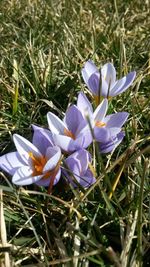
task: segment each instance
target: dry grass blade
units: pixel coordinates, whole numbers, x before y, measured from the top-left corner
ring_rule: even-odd
[[[129,262],[130,251],[132,242],[134,238],[135,231],[137,223],[138,214],[138,210],[137,209],[134,215],[134,216],[133,218],[131,214],[130,217],[130,221],[127,226],[127,231],[123,246],[121,256],[120,258],[121,262],[122,265],[120,265],[124,267],[128,266]]]
[[[1,239],[2,247],[4,247],[8,245],[7,242],[7,235],[5,221],[4,214],[3,199],[3,192],[0,188],[0,223],[1,235]],[[2,259],[0,262],[1,264],[1,267],[11,267],[11,264],[10,257],[8,252],[4,252],[4,263]]]
[[[81,240],[79,236],[77,235],[75,235],[74,238],[74,247],[73,245],[74,251],[74,256],[76,256],[80,255],[80,250]],[[78,267],[78,258],[75,258],[73,261],[73,265],[74,267]],[[76,216],[76,222],[75,229],[78,230],[79,230],[79,220]]]

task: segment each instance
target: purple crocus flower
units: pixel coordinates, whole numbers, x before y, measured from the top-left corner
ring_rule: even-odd
[[[111,97],[118,95],[123,92],[131,85],[134,80],[136,75],[135,71],[129,73],[125,76],[122,78],[118,80],[116,80],[116,71],[112,63],[108,63],[102,66],[103,67],[99,70],[93,62],[92,60],[88,60],[85,64],[81,72],[82,72],[82,76],[84,80],[90,91],[94,94],[95,98],[99,97],[100,91],[101,90],[101,97],[102,96],[106,98]],[[101,80],[101,88],[100,90],[100,78]],[[100,77],[100,71],[101,73],[101,79]]]
[[[94,137],[96,141],[100,143],[100,148],[102,153],[104,153],[111,152],[122,140],[124,136],[124,132],[121,132],[121,127],[123,126],[127,119],[129,114],[126,112],[120,112],[106,116],[107,111],[108,107],[108,100],[104,99],[94,112],[91,104],[84,93],[80,92],[78,97],[77,104],[77,105],[81,112],[83,116],[88,116],[93,130]]]
[[[64,174],[67,178],[70,183],[75,187],[77,186],[77,183],[79,183],[82,187],[87,188],[93,184],[96,180],[92,172],[89,167],[89,166],[91,163],[91,158],[90,153],[83,149],[80,149],[72,154],[66,159],[65,160],[65,164],[66,164],[68,168],[68,172],[67,170],[63,170]]]
[[[73,152],[81,148],[86,148],[91,144],[92,140],[91,134],[89,129],[85,127],[87,123],[78,107],[75,105],[71,105],[68,109],[62,122],[56,115],[50,112],[49,111],[47,115],[48,123],[49,127],[53,135],[53,138],[55,145],[59,146],[64,152],[69,152],[67,153]]]
[[[61,151],[59,147],[53,145],[53,143],[50,137],[50,133],[49,131],[33,125],[34,131],[33,139],[32,143],[23,137],[17,134],[13,134],[13,140],[15,144],[17,151],[6,154],[0,157],[0,168],[8,173],[13,176],[12,178],[12,182],[17,185],[29,185],[33,183],[44,186],[47,186],[55,184],[59,181],[61,173],[60,164],[61,155]]]

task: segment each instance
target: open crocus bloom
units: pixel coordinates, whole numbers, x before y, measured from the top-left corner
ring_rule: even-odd
[[[56,146],[52,146],[52,144],[49,139],[47,130],[40,128],[41,130],[40,132],[39,127],[34,126],[35,128],[33,139],[33,143],[29,142],[28,140],[21,136],[17,134],[13,134],[13,140],[15,144],[17,151],[10,153],[4,155],[0,157],[0,168],[12,175],[13,175],[12,180],[13,183],[19,185],[28,185],[34,183],[39,185],[48,186],[52,181],[54,185],[59,181],[61,173],[60,167],[61,152],[60,148]],[[46,134],[47,138],[43,135]]]
[[[94,95],[96,98],[100,95],[106,98],[107,97],[111,96],[112,97],[118,95],[123,92],[131,85],[134,80],[136,75],[135,71],[129,73],[125,76],[122,78],[118,80],[116,80],[116,71],[113,65],[114,64],[108,63],[104,65],[103,65],[101,69],[99,70],[93,62],[92,60],[88,60],[85,64],[81,72],[84,80],[89,89]]]
[[[85,150],[83,149],[77,151],[72,154],[65,160],[65,164],[66,164],[68,168],[68,172],[66,169],[64,172],[64,174],[67,178],[70,183],[75,187],[77,186],[77,183],[79,183],[82,187],[87,188],[93,184],[96,180],[92,172],[89,167],[91,160],[90,154]]]
[[[49,111],[47,115],[48,123],[49,127],[53,135],[53,138],[55,145],[59,146],[63,151],[70,153],[82,148],[86,148],[91,144],[92,140],[91,134],[89,128],[86,127],[87,123],[81,112],[77,106],[73,105],[68,108],[63,121],[59,119],[56,115],[50,112]]]
[[[81,112],[83,116],[88,116],[93,130],[94,137],[96,141],[100,143],[100,146],[101,152],[105,153],[110,152],[119,145],[119,144],[122,140],[125,134],[121,132],[121,128],[126,121],[128,117],[129,114],[126,112],[120,112],[106,116],[107,111],[108,107],[108,100],[104,99],[94,112],[91,104],[85,95],[81,92],[78,97],[77,104],[77,105]]]

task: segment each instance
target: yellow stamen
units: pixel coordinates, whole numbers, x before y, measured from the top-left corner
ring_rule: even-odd
[[[98,122],[95,122],[95,126],[98,127],[102,127],[106,126],[106,123],[100,121],[96,121]]]
[[[94,95],[94,99],[97,107],[100,103],[100,96]],[[102,97],[102,99],[103,99],[103,98]]]
[[[98,95],[94,95],[94,99],[97,107],[100,103],[101,103],[104,98],[104,97],[101,96],[100,98]],[[110,100],[113,98],[110,96],[108,96],[107,99]]]
[[[64,134],[69,137],[70,137],[74,140],[75,140],[75,136],[72,132],[65,128],[64,130]]]

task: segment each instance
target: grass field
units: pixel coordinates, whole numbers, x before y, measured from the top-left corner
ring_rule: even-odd
[[[63,179],[53,188],[52,194],[47,194],[46,188],[31,185],[22,187],[15,186],[11,181],[11,177],[5,172],[0,172],[0,193],[1,197],[0,220],[1,229],[0,242],[0,267],[19,266],[37,266],[94,267],[98,266],[135,267],[150,266],[150,198],[149,171],[150,163],[149,159],[150,151],[150,54],[150,8],[149,1],[132,0],[107,0],[84,0],[78,1],[70,0],[2,0],[0,4],[0,147],[1,155],[16,150],[12,141],[12,136],[15,132],[30,140],[32,135],[31,123],[47,128],[46,115],[48,111],[63,115],[70,103],[76,103],[77,93],[82,90],[87,93],[87,88],[83,81],[81,74],[81,68],[88,59],[92,59],[98,67],[108,62],[112,62],[116,68],[118,78],[124,76],[129,72],[135,70],[137,75],[133,84],[127,91],[113,99],[109,107],[110,111],[128,111],[130,115],[125,127],[126,137],[113,154],[102,155],[98,164],[101,173],[97,176],[97,182],[87,190],[73,189],[66,185]],[[109,197],[109,190],[118,179],[117,185],[111,197]]]

